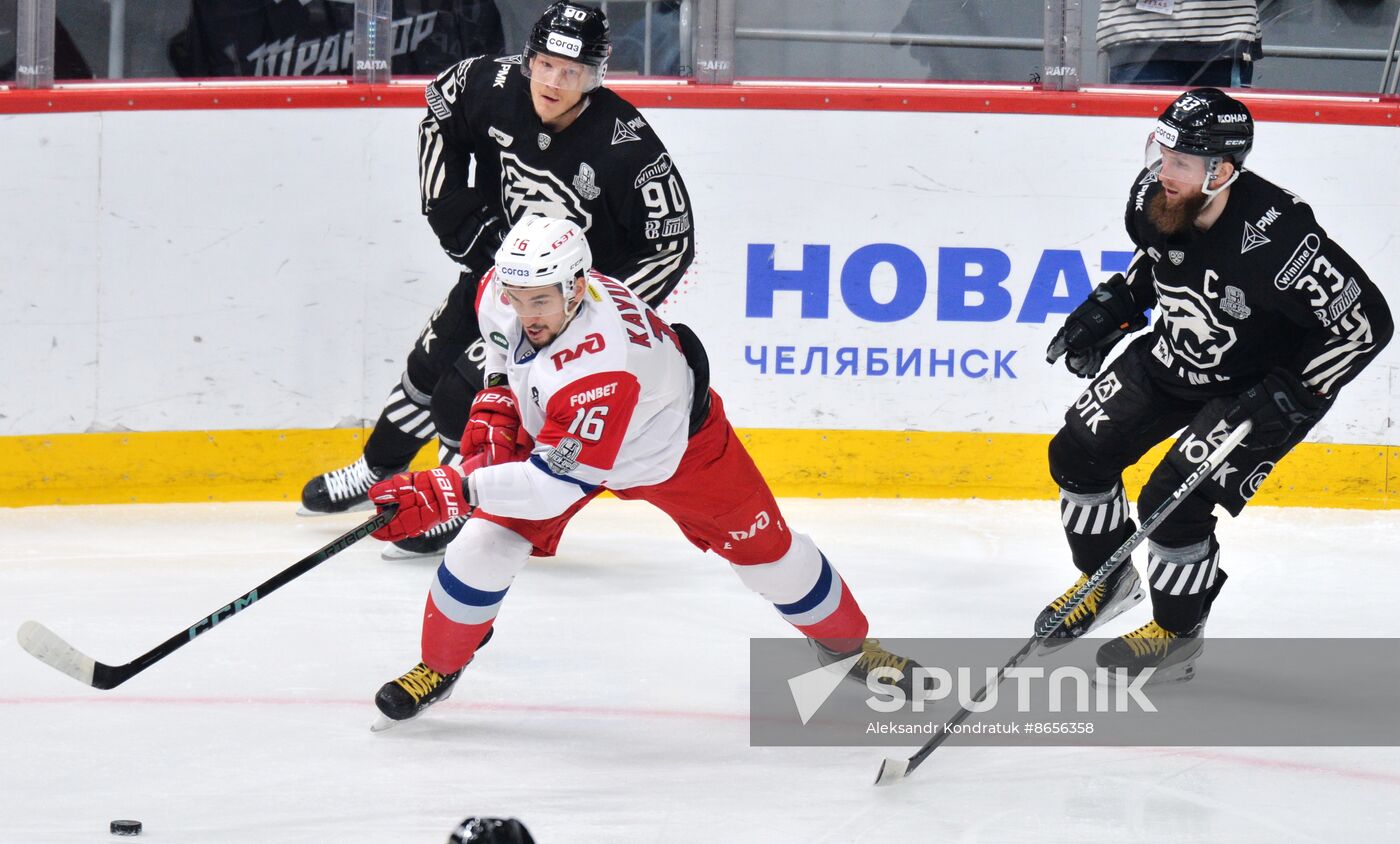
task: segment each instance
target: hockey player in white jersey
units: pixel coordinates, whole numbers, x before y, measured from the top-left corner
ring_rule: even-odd
[[[860,652],[850,676],[863,684],[875,667],[894,667],[910,682],[914,665],[866,638],[869,624],[847,585],[808,536],[791,531],[767,485],[727,421],[720,396],[709,389],[703,349],[687,327],[668,325],[625,285],[592,270],[590,248],[579,227],[568,221],[534,216],[511,228],[478,295],[478,319],[488,343],[487,386],[477,398],[469,424],[482,430],[489,445],[459,465],[397,475],[373,486],[369,497],[379,507],[398,506],[396,518],[375,536],[392,541],[424,532],[449,519],[472,513],[461,533],[450,544],[431,584],[423,617],[421,662],[401,677],[384,685],[375,699],[386,724],[409,718],[449,694],[463,668],[491,635],[493,622],[514,578],[531,554],[552,555],[570,518],[605,488],[621,498],[647,500],[669,514],[689,540],[727,560],[745,584],[774,603],[782,617],[811,640],[827,664]]]
[[[531,29],[521,55],[468,57],[439,75],[424,91],[428,108],[419,128],[420,208],[447,255],[462,266],[458,281],[421,331],[357,461],[310,479],[302,490],[302,515],[337,513],[369,506],[367,491],[372,484],[406,468],[428,438],[439,438],[439,462],[446,463],[471,453],[475,444],[457,440],[477,392],[484,386],[482,364],[487,340],[475,318],[474,306],[482,278],[510,225],[528,216],[568,217],[587,235],[597,268],[623,282],[650,304],[658,307],[682,280],[695,254],[690,198],[677,163],[643,114],[604,84],[612,43],[606,14],[592,4],[561,1],[551,3]],[[463,522],[456,519],[384,550],[386,559],[440,556]]]

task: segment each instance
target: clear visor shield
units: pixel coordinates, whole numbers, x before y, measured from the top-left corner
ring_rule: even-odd
[[[1218,156],[1205,156],[1178,152],[1173,149],[1177,141],[1176,130],[1159,122],[1148,140],[1145,151],[1145,167],[1160,180],[1180,185],[1198,186],[1205,195],[1212,196],[1225,188],[1237,175],[1237,171],[1226,184],[1211,188],[1223,159]]]
[[[520,319],[532,319],[564,314],[566,307],[564,285],[558,283],[535,287],[525,287],[513,286],[498,279],[497,289],[503,303],[508,304]]]
[[[545,318],[561,314],[567,320],[572,318],[578,307],[578,302],[572,300],[572,293],[577,290],[578,280],[551,283],[538,286],[523,286],[511,284],[508,278],[510,268],[498,265],[495,282],[496,292],[502,303],[510,306],[521,320]]]
[[[521,66],[521,72],[527,78],[546,86],[563,90],[590,92],[601,85],[604,65],[596,67],[549,53],[544,53],[526,48]],[[582,44],[575,39],[565,39],[577,43],[577,49],[581,50]],[[551,34],[551,39],[564,37]],[[568,52],[566,44],[563,51]]]

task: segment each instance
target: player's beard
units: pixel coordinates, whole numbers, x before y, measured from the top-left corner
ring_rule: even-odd
[[[1162,233],[1172,235],[1184,233],[1199,215],[1210,197],[1202,191],[1187,197],[1171,200],[1164,190],[1159,190],[1149,201],[1147,210],[1150,222]]]

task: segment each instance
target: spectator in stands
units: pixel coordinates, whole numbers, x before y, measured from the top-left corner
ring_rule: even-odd
[[[1261,51],[1259,16],[1256,0],[1101,0],[1097,31],[1098,48],[1109,56],[1109,83],[1182,86],[1251,87],[1254,65]]]
[[[290,3],[279,0],[192,0],[188,25],[170,41],[168,55],[172,66],[181,77],[273,76],[349,76],[352,71],[354,5],[333,0],[304,0]],[[494,0],[395,0],[392,4],[391,67],[394,74],[433,75],[469,55],[498,54],[503,50],[501,19]]]

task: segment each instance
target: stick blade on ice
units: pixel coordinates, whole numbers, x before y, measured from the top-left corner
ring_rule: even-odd
[[[37,659],[87,685],[92,686],[95,668],[95,661],[72,646],[45,626],[35,621],[26,621],[19,628],[16,636],[21,647]]]
[[[907,759],[886,758],[882,763],[875,782],[876,786],[886,786],[891,785],[903,779],[908,771],[909,763]]]

